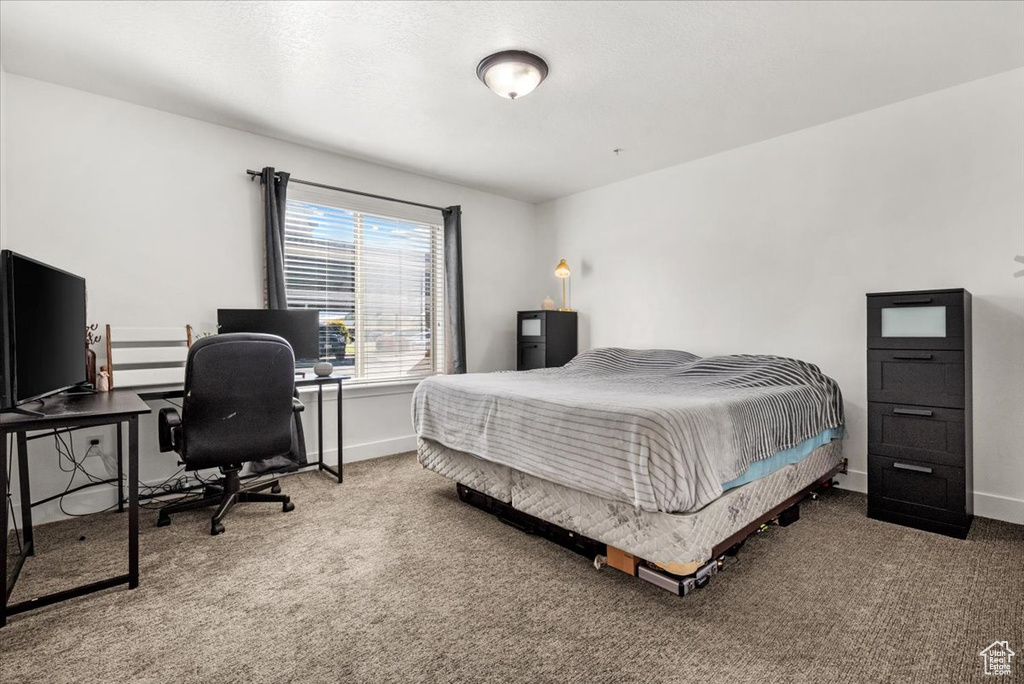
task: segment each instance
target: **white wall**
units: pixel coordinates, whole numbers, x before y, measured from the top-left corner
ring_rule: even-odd
[[[545,263],[558,254],[574,265],[574,304],[581,312],[581,348],[608,346],[681,348],[700,354],[771,353],[811,360],[839,382],[845,397],[849,436],[845,446],[853,473],[845,485],[864,491],[866,448],[865,292],[964,287],[974,294],[975,511],[980,515],[1024,522],[1024,279],[1013,279],[1013,255],[1024,253],[1024,70],[1016,70],[548,203],[540,211],[551,244]]]
[[[534,307],[544,295],[534,276],[535,206],[419,176],[7,73],[3,101],[6,131],[4,154],[7,192],[4,246],[86,277],[89,289],[89,322],[142,326],[199,324],[216,320],[217,307],[262,307],[263,256],[260,187],[245,176],[245,169],[271,165],[302,178],[442,206],[462,204],[468,363],[471,372],[514,368],[515,310]],[[410,414],[410,386],[347,392],[345,400],[345,460],[377,456],[414,448]],[[174,457],[156,452],[152,420],[144,422],[142,463],[144,479],[151,481],[174,471]],[[34,499],[62,490],[68,479],[53,468],[53,458],[43,456],[33,477]],[[334,421],[330,420],[324,454],[328,461],[336,460]],[[88,509],[97,504],[95,490],[68,506]],[[306,411],[307,431],[315,450],[314,411]],[[44,520],[55,513],[51,506],[37,513]],[[329,420],[335,416],[333,404],[324,410]]]
[[[7,74],[0,62],[0,247],[5,247],[5,234],[7,210],[6,136],[6,130]]]

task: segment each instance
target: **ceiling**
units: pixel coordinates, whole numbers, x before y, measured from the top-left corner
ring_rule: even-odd
[[[1024,2],[420,2],[4,2],[0,4],[0,60],[7,71],[448,180],[527,201],[540,202],[755,142],[1024,65]],[[551,75],[534,93],[516,102],[490,93],[475,77],[476,62],[491,52],[513,48],[534,51],[549,61]]]

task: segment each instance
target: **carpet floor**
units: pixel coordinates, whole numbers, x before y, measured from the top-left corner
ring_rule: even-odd
[[[453,483],[418,467],[412,454],[347,465],[344,486],[314,472],[292,476],[283,485],[298,507],[288,515],[272,504],[237,507],[227,519],[225,535],[208,536],[208,513],[179,514],[170,527],[156,528],[154,511],[142,512],[141,585],[135,590],[116,589],[13,617],[0,634],[0,681],[5,683],[54,682],[587,682],[985,682],[979,651],[999,639],[1018,652],[1009,681],[1024,680],[1024,527],[978,518],[966,542],[867,519],[863,495],[835,490],[802,506],[800,522],[752,537],[734,562],[702,589],[682,599],[609,568],[598,571],[581,556],[507,526],[458,500]],[[27,562],[14,599],[123,572],[125,517],[114,512],[38,527],[38,555]]]

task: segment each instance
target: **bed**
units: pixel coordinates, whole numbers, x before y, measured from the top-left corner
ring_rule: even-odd
[[[435,377],[422,381],[413,396],[413,419],[418,438],[418,460],[423,466],[458,482],[461,497],[496,512],[506,509],[607,546],[608,556],[635,558],[634,568],[656,569],[675,577],[687,577],[713,565],[727,542],[733,545],[746,533],[787,508],[842,469],[843,403],[838,385],[811,363],[775,356],[737,355],[702,358],[683,351],[606,349],[586,351],[562,368]]]

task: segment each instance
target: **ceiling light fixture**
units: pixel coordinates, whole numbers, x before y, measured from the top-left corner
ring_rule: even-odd
[[[481,60],[476,71],[478,78],[491,90],[502,97],[513,100],[529,94],[548,76],[548,66],[544,60],[528,51],[509,50],[490,55]]]

